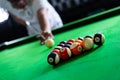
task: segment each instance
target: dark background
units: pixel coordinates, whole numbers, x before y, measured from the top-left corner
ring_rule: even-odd
[[[102,12],[115,7],[120,6],[120,0],[48,0],[57,11],[61,17],[64,24],[80,19],[85,18],[83,17],[87,17],[94,14]],[[12,40],[20,38],[26,36],[28,36],[27,31],[24,26],[21,25],[15,22],[12,18],[13,17],[8,16],[10,17],[5,21],[1,23],[0,24],[0,43],[4,43],[3,42]],[[1,15],[0,15],[1,18],[3,16]]]
[[[98,13],[104,11],[115,7],[120,6],[120,0],[48,0],[58,12],[60,15],[64,23],[66,23],[82,18]]]

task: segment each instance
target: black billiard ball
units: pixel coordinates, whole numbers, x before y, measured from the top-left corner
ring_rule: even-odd
[[[95,33],[97,34],[94,34],[93,40],[95,44],[100,46],[101,45],[104,43],[105,37],[104,35],[100,33]]]
[[[47,59],[48,63],[52,65],[55,65],[59,63],[60,62],[60,58],[59,54],[55,53],[57,52],[52,52],[48,55]]]

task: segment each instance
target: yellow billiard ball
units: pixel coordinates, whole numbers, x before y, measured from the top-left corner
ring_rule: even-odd
[[[84,49],[86,50],[90,50],[94,47],[94,43],[92,38],[88,37],[84,38],[84,39],[82,44]]]

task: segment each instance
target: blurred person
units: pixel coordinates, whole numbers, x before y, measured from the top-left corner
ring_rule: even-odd
[[[61,19],[59,15],[56,11],[47,0],[1,0],[0,2],[0,6],[8,11],[8,12],[13,19],[18,23],[26,27],[28,34],[28,35],[32,35],[37,34],[37,38],[41,40],[41,44],[45,44],[44,43],[47,38],[54,38],[53,33],[52,35],[52,30],[56,29],[63,26],[62,20]]]

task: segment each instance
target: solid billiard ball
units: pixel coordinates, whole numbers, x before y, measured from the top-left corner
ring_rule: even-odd
[[[71,52],[69,48],[68,47],[64,47],[60,49],[60,57],[62,60],[66,60],[70,58],[71,56]]]
[[[76,42],[74,42],[70,47],[70,49],[73,55],[78,55],[82,53],[82,48],[83,50],[82,45],[83,44]]]
[[[60,57],[57,53],[53,52],[52,52],[48,55],[47,59],[48,63],[52,65],[55,65],[59,63],[60,61]]]
[[[59,56],[60,54],[60,50],[58,49],[53,49],[52,52],[54,52],[58,54]]]
[[[100,33],[96,33],[94,36],[93,40],[96,45],[102,45],[104,43],[105,37],[104,35]]]
[[[94,47],[94,43],[92,38],[90,37],[85,37],[82,43],[84,49],[86,50],[90,50]]]
[[[73,39],[71,39],[66,42],[70,44],[71,44],[76,40]]]
[[[51,38],[47,38],[49,39],[45,40],[45,45],[49,48],[51,48],[54,44],[54,40]]]
[[[77,39],[74,41],[81,44],[83,40]]]

